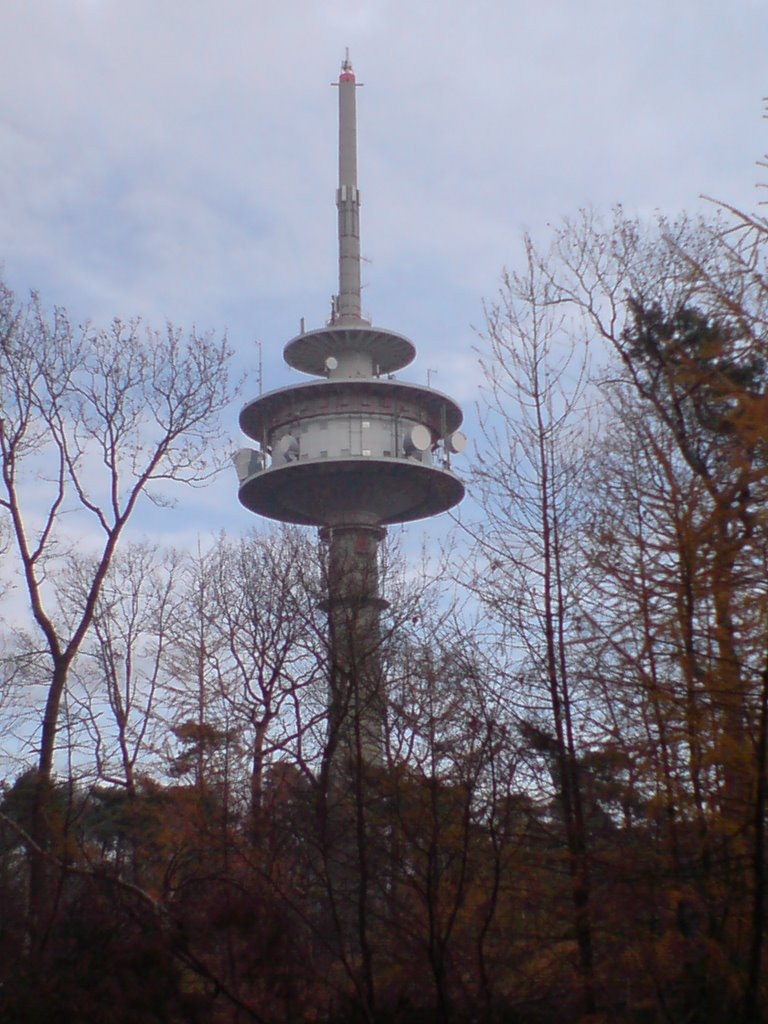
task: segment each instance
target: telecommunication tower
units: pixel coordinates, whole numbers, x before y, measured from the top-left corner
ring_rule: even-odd
[[[382,760],[384,687],[379,665],[380,614],[388,606],[379,593],[378,546],[389,526],[434,516],[455,506],[464,496],[464,486],[451,470],[451,456],[464,451],[465,437],[458,431],[463,415],[455,401],[431,388],[395,379],[394,374],[412,361],[416,351],[411,341],[396,332],[371,325],[361,311],[359,209],[356,132],[356,78],[347,52],[339,78],[339,180],[337,192],[339,257],[339,293],[332,298],[330,318],[322,328],[302,332],[286,344],[283,357],[290,367],[317,379],[264,393],[243,407],[239,426],[260,448],[240,450],[235,457],[241,504],[255,513],[277,521],[319,527],[321,539],[327,544],[327,607],[332,661],[328,706],[328,738],[331,757],[378,763]]]

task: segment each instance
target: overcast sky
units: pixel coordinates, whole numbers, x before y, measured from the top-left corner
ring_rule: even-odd
[[[516,266],[524,229],[543,241],[549,225],[587,205],[606,211],[617,203],[641,215],[701,210],[703,193],[752,210],[757,200],[758,161],[768,148],[768,123],[761,118],[768,87],[768,4],[763,0],[463,0],[4,0],[0,45],[0,254],[7,283],[21,294],[37,288],[46,303],[65,305],[76,319],[108,323],[115,315],[227,332],[242,363],[256,369],[255,338],[263,341],[266,388],[305,379],[282,366],[281,351],[305,316],[307,327],[322,326],[336,285],[336,92],[330,88],[347,45],[362,88],[357,97],[365,293],[363,305],[376,322],[412,337],[418,359],[402,376],[424,384],[430,368],[433,384],[471,408],[477,394],[472,326],[482,323],[482,298],[493,297],[503,266]],[[204,500],[202,529],[248,527],[253,519],[236,504],[234,475]]]

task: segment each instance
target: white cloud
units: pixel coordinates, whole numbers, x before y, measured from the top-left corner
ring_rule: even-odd
[[[364,87],[359,97],[363,249],[371,257],[365,301],[376,321],[414,335],[420,357],[412,379],[424,380],[425,367],[441,366],[437,387],[469,403],[474,380],[466,363],[483,295],[494,295],[502,265],[515,262],[522,227],[541,236],[547,223],[588,204],[674,212],[706,192],[746,206],[754,201],[755,160],[767,149],[761,117],[768,10],[761,3],[737,0],[726,8],[712,0],[548,3],[448,0],[259,0],[193,0],[14,0],[4,22],[4,57],[0,70],[0,252],[10,284],[22,290],[38,286],[47,301],[66,304],[78,319],[136,315],[228,330],[243,360],[253,360],[253,337],[264,340],[265,364],[275,386],[293,378],[278,364],[281,347],[306,315],[308,325],[322,323],[335,282],[335,92],[329,88],[347,44]]]

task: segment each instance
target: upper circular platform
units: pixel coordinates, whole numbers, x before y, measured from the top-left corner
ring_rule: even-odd
[[[393,373],[411,363],[415,356],[415,347],[409,339],[395,332],[366,324],[352,325],[333,325],[300,334],[287,343],[284,349],[284,360],[293,368],[308,374],[323,376],[327,373],[326,361],[330,356],[338,359],[347,355],[365,355],[370,357],[374,373]]]

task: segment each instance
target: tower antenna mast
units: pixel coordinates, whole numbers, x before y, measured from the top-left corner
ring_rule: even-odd
[[[339,139],[338,184],[336,195],[338,218],[339,290],[332,307],[332,322],[340,324],[357,324],[364,323],[361,310],[360,193],[358,186],[357,164],[356,91],[361,84],[357,82],[347,47],[338,83],[331,83],[339,89]]]

